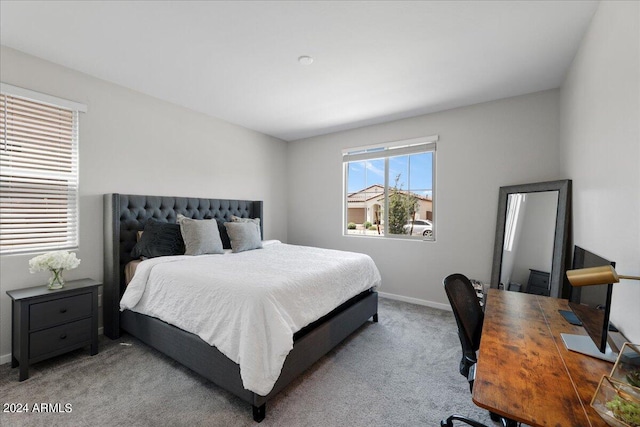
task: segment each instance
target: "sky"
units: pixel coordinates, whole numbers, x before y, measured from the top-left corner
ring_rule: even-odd
[[[432,190],[432,152],[390,157],[389,160],[389,185],[394,186],[396,176],[401,175],[397,185],[404,190],[409,190],[417,194],[424,195],[430,195]],[[348,164],[347,187],[349,193],[355,192],[375,184],[384,185],[384,176],[385,170],[383,158],[363,161],[351,162]]]

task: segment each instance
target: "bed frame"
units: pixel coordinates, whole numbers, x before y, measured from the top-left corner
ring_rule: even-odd
[[[214,219],[220,221],[229,221],[233,215],[245,218],[261,218],[260,228],[263,233],[263,202],[259,201],[111,194],[104,194],[104,289],[103,293],[104,335],[115,340],[125,331],[252,405],[254,421],[260,422],[266,417],[266,402],[333,348],[371,318],[377,323],[378,294],[371,289],[356,296],[317,321],[294,334],[294,346],[286,359],[280,376],[271,392],[265,397],[243,388],[239,366],[199,337],[155,318],[130,311],[119,312],[119,302],[125,288],[124,275],[124,266],[132,260],[130,253],[136,242],[136,235],[148,218],[174,223],[178,213],[194,219]],[[228,248],[228,243],[223,236],[223,243]]]

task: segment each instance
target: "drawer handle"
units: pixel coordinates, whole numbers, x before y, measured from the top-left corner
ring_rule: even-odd
[[[66,313],[67,311],[67,309],[65,308],[61,308],[60,311],[60,313]]]
[[[67,338],[67,334],[66,333],[62,333],[64,334],[60,335],[60,339],[63,340]]]

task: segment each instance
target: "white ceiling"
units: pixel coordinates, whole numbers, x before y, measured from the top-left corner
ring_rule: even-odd
[[[1,44],[156,97],[286,140],[293,140],[522,94],[559,87],[597,6],[597,1],[534,1],[332,2],[310,1],[234,2],[127,1],[120,2],[32,1],[0,1]],[[299,65],[297,57],[310,54],[315,60],[311,66]]]

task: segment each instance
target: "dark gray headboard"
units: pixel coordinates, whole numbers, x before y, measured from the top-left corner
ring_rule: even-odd
[[[263,233],[263,202],[259,201],[158,196],[133,195],[117,194],[104,194],[104,265],[103,294],[104,334],[113,339],[120,336],[119,319],[119,302],[124,289],[124,266],[132,260],[130,253],[136,243],[137,232],[143,230],[145,222],[150,218],[175,224],[178,213],[193,219],[216,219],[219,223],[230,221],[232,216],[247,218],[261,218],[260,227]]]

